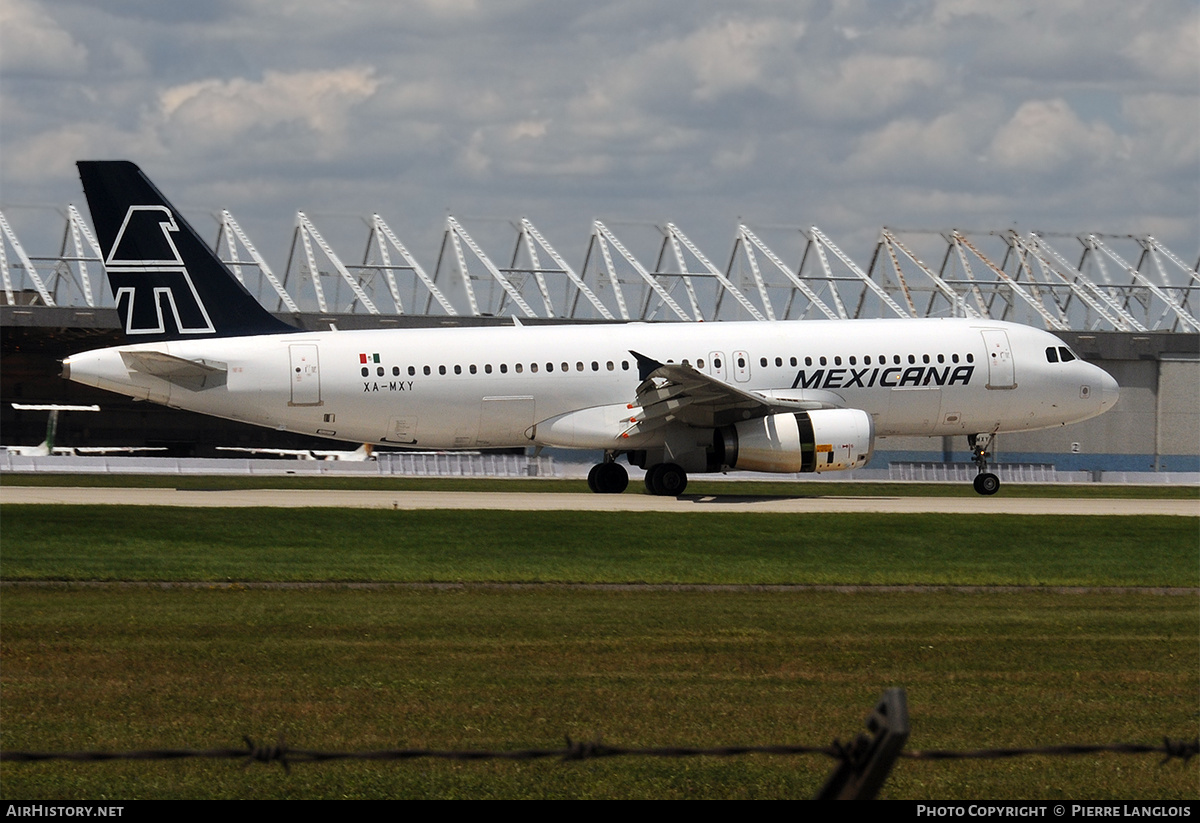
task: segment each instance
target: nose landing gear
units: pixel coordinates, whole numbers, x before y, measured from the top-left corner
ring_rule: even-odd
[[[982,495],[993,495],[999,490],[1000,481],[997,475],[987,471],[988,459],[991,455],[989,450],[995,438],[995,433],[968,434],[968,441],[973,455],[972,460],[979,468],[979,472],[973,481],[973,486],[976,492]]]

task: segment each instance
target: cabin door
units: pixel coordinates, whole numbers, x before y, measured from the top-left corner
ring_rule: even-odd
[[[988,362],[988,376],[987,389],[1016,389],[1014,362],[1007,334],[1002,330],[985,330],[981,331],[986,347]]]
[[[289,344],[291,380],[291,397],[289,405],[296,406],[322,406],[318,354],[318,347],[314,344]]]

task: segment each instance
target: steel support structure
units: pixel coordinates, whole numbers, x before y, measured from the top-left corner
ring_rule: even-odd
[[[243,285],[274,311],[366,314],[516,315],[525,318],[681,321],[751,319],[759,321],[883,317],[962,316],[1029,323],[1053,330],[1171,331],[1190,334],[1199,331],[1200,262],[1190,266],[1153,236],[994,231],[918,231],[883,228],[866,267],[852,259],[818,227],[784,227],[798,261],[790,264],[746,224],[738,225],[728,264],[723,271],[675,222],[634,224],[628,233],[648,255],[640,260],[608,224],[594,220],[580,268],[573,267],[528,218],[506,224],[516,233],[503,268],[454,216],[447,217],[438,259],[431,276],[378,213],[363,220],[369,232],[361,264],[345,263],[305,213],[298,212],[284,277],[279,279],[229,210],[219,212],[215,249]],[[58,254],[38,257],[27,253],[5,213],[0,210],[0,297],[9,305],[112,307],[111,291],[92,282],[102,256],[94,234],[75,206],[67,206]],[[1060,250],[1059,238],[1076,239],[1083,251],[1075,264]],[[633,234],[638,225],[654,234],[654,245]]]

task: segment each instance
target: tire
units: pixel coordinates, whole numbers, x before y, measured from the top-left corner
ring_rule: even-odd
[[[590,470],[587,477],[587,483],[590,490],[594,493],[602,493],[599,482],[599,478],[604,468],[604,464],[595,464]]]
[[[974,479],[973,484],[975,491],[982,495],[993,495],[999,490],[1000,482],[998,476],[992,473],[981,473]]]
[[[679,465],[667,463],[657,467],[656,485],[657,489],[654,493],[663,496],[677,496],[682,495],[687,485],[688,480],[686,472]]]
[[[619,494],[624,492],[628,486],[629,479],[628,474],[624,467],[616,463],[599,464],[596,479],[596,492],[604,494]]]
[[[658,482],[658,478],[662,468],[663,464],[657,464],[652,466],[646,471],[645,478],[645,484],[648,492],[653,495],[662,495],[663,493],[660,489]]]

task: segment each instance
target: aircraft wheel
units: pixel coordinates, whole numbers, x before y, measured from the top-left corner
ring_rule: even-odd
[[[1000,486],[1000,481],[997,475],[990,473],[981,473],[974,479],[973,484],[975,491],[982,495],[992,495],[996,493]]]
[[[626,490],[629,481],[628,474],[624,467],[616,463],[605,463],[598,466],[599,470],[597,474],[595,491],[605,494],[620,494]]]
[[[649,493],[653,495],[660,495],[664,493],[659,488],[658,477],[664,464],[657,464],[652,466],[646,471],[645,478],[645,484]]]
[[[663,496],[677,496],[683,493],[687,484],[687,476],[685,471],[676,464],[667,463],[654,466],[647,475],[647,485],[652,494]]]
[[[590,490],[594,493],[601,493],[601,489],[598,480],[604,468],[605,464],[595,464],[590,470],[587,477],[587,483]]]

